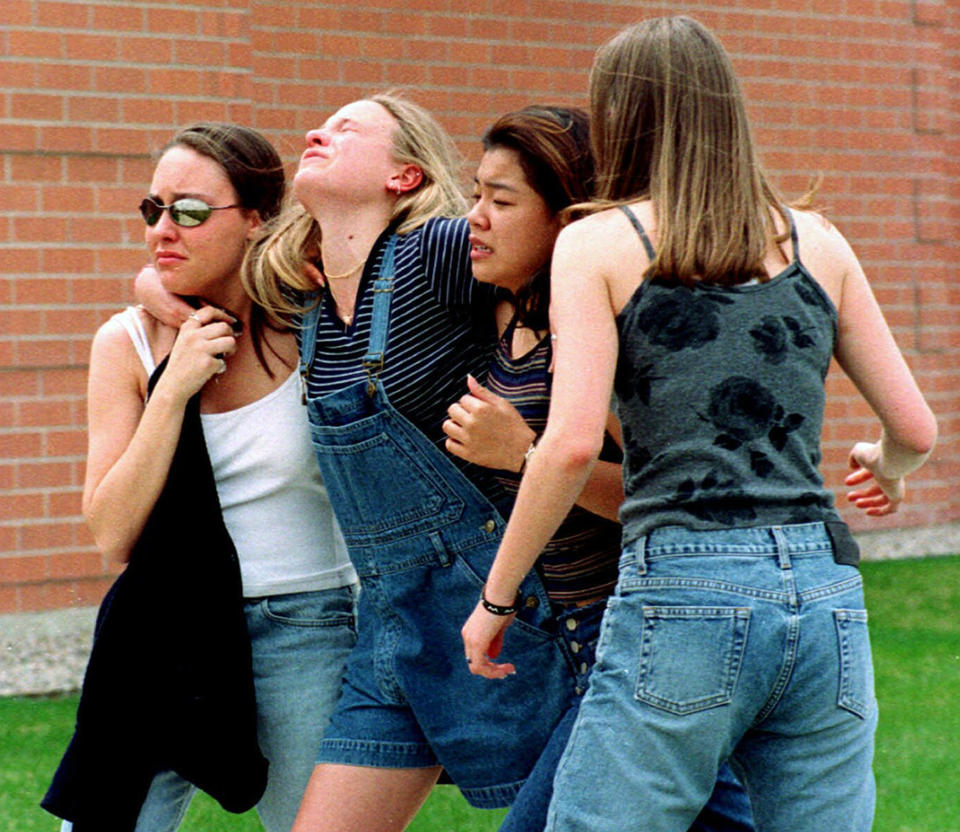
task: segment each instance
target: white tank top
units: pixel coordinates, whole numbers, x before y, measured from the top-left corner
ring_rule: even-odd
[[[229,412],[201,414],[204,436],[211,461],[224,520],[238,553],[245,598],[340,587],[357,581],[313,453],[305,410],[300,402],[299,379],[295,370],[278,388],[258,400]],[[153,358],[137,310],[130,308],[114,317],[127,329],[148,374],[152,374]]]

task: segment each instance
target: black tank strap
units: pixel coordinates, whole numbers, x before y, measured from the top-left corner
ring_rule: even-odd
[[[656,252],[649,239],[642,225],[631,210],[625,205],[618,206],[630,221],[637,232],[651,261],[656,258]]]

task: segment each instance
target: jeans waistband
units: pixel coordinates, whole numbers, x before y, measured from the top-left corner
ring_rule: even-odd
[[[665,526],[657,528],[627,546],[623,554],[624,559],[636,561],[638,570],[643,573],[647,562],[661,558],[709,555],[745,557],[777,557],[784,566],[792,559],[817,556],[834,556],[834,544],[825,522],[807,523],[756,527],[741,527],[707,530],[699,530],[678,526]]]

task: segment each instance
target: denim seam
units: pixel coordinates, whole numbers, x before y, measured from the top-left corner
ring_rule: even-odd
[[[471,806],[482,809],[495,809],[509,806],[514,800],[526,780],[519,781],[482,787],[461,787],[460,791]]]
[[[737,607],[682,605],[644,606],[640,653],[641,657],[634,694],[637,700],[675,715],[686,715],[729,704],[733,698],[742,665],[751,616],[750,608]],[[663,620],[672,618],[704,620],[709,619],[729,623],[731,628],[729,633],[730,649],[726,665],[719,669],[716,692],[680,702],[666,698],[646,689],[645,680],[650,671],[654,645],[648,636],[653,619]]]
[[[787,637],[784,654],[784,660],[770,695],[754,720],[754,727],[758,725],[769,716],[779,703],[787,687],[793,672],[800,641],[799,624],[799,616],[795,613],[788,616]]]
[[[841,609],[833,611],[840,655],[840,678],[838,688],[838,706],[864,720],[869,712],[869,704],[855,694],[852,682],[854,659],[854,650],[851,644],[852,635],[849,631],[851,625],[860,624],[865,633],[867,621],[867,610],[854,610]]]
[[[862,578],[858,575],[843,581],[800,593],[799,600],[801,604],[810,602],[860,589],[862,585]]]
[[[623,582],[620,588],[620,595],[624,597],[643,589],[665,588],[706,589],[751,597],[774,602],[784,602],[785,594],[779,590],[763,590],[711,579],[681,578],[641,578]]]

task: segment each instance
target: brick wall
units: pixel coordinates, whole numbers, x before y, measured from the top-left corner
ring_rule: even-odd
[[[85,0],[3,0],[0,18],[0,613],[96,603],[111,578],[79,515],[85,445],[85,376],[90,337],[102,320],[130,299],[131,277],[144,259],[141,223],[134,209],[150,180],[150,156],[177,128],[198,119],[233,120],[261,128],[292,161],[306,131],[343,103],[373,91],[399,86],[437,113],[472,162],[478,158],[477,137],[497,114],[534,101],[585,104],[586,75],[594,48],[623,25],[646,15],[686,12],[718,30],[741,73],[767,166],[785,192],[797,195],[815,173],[823,174],[821,201],[860,254],[885,312],[940,420],[941,440],[935,457],[913,481],[910,507],[877,527],[939,524],[959,519],[960,503],[950,487],[958,481],[960,301],[957,260],[960,201],[960,0],[756,0],[662,4],[589,0],[360,0],[348,2],[228,0],[89,2]],[[875,423],[848,383],[834,372],[825,434],[827,482],[837,488],[851,441],[876,434]]]

